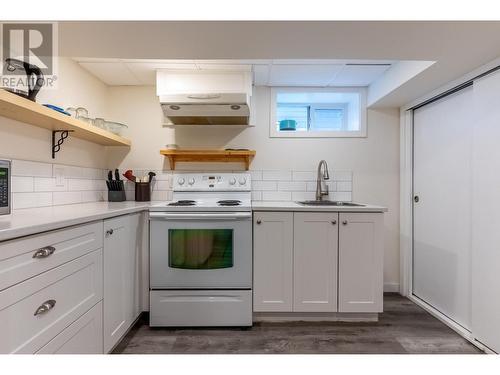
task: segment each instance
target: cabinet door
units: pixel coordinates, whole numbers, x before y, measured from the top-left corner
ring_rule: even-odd
[[[383,214],[377,213],[340,213],[339,242],[339,312],[382,312],[383,308],[383,241],[382,236]]]
[[[338,213],[323,213],[295,212],[294,217],[294,257],[293,298],[293,311],[300,312],[337,312],[337,275],[338,243]]]
[[[126,332],[132,322],[133,308],[133,302],[134,278],[132,270],[133,266],[135,246],[131,243],[130,216],[126,215],[104,221],[104,351],[109,352],[117,343]]]
[[[254,212],[254,283],[253,287],[254,297],[254,312],[292,312],[292,304],[293,232],[293,212]]]
[[[103,354],[102,329],[102,302],[100,302],[59,334],[47,344],[38,351],[37,354]]]

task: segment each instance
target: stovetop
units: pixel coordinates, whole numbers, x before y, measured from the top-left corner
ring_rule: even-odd
[[[179,200],[175,200],[159,203],[151,206],[150,211],[179,212],[179,211],[186,212],[202,211],[206,212],[215,211],[251,211],[251,202],[250,198],[246,198],[238,199],[239,204],[218,203],[219,199],[212,199],[204,198],[188,203],[179,203]]]
[[[202,211],[206,212],[213,211],[251,211],[251,187],[250,174],[246,173],[176,173],[173,177],[173,197],[171,201],[159,203],[151,207],[150,211],[176,212],[183,211],[187,212]]]

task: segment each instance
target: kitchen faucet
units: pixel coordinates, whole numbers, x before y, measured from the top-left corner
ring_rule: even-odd
[[[324,181],[329,179],[329,176],[327,163],[324,159],[319,162],[317,173],[316,201],[321,201],[323,196],[325,196],[329,194],[327,184],[323,190],[323,185]],[[321,173],[322,169],[323,166],[323,173]]]

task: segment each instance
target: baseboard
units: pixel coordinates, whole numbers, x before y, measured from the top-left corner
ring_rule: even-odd
[[[257,313],[253,312],[253,322],[378,322],[378,313],[308,313],[304,312],[298,313],[271,312],[265,313],[259,312]]]
[[[384,292],[391,293],[399,293],[400,289],[400,287],[399,283],[384,283],[384,287],[383,288]]]

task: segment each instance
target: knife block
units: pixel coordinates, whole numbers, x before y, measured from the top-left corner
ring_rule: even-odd
[[[108,201],[111,202],[121,202],[126,200],[126,195],[124,190],[120,191],[108,191]]]
[[[148,182],[136,182],[135,185],[135,201],[142,202],[151,200],[151,184]]]

